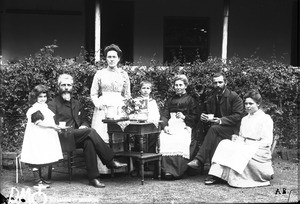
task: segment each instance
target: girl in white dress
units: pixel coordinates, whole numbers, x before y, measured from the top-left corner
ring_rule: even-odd
[[[47,164],[55,162],[63,158],[61,147],[57,131],[61,130],[55,123],[54,118],[54,114],[48,107],[46,103],[48,90],[46,86],[42,85],[37,85],[32,91],[29,96],[29,99],[32,105],[29,109],[26,114],[27,118],[27,123],[25,131],[21,154],[21,161],[28,164],[33,167],[32,169],[34,177],[34,185],[44,185],[44,187],[49,187],[50,182],[45,180],[44,178],[40,176],[41,172],[41,167]]]

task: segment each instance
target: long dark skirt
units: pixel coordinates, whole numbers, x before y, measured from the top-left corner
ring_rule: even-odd
[[[181,156],[162,156],[162,170],[164,173],[168,173],[172,174],[175,178],[179,178],[183,176],[183,175],[187,169],[188,168],[187,164],[189,161],[189,160]]]

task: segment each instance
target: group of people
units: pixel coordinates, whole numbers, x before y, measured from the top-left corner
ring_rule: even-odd
[[[273,142],[273,121],[269,115],[265,114],[262,110],[262,98],[260,94],[257,90],[251,90],[244,95],[244,107],[243,106],[243,101],[235,92],[231,91],[227,88],[227,81],[225,75],[221,73],[217,73],[213,77],[214,94],[207,99],[207,113],[214,114],[213,119],[209,118],[207,114],[202,113],[200,119],[211,124],[203,141],[194,159],[187,164],[191,168],[197,169],[203,165],[208,158],[211,163],[208,177],[204,180],[206,185],[210,185],[222,182],[227,182],[230,186],[239,187],[251,187],[269,185],[274,173],[272,166],[271,156],[271,146]],[[244,116],[244,108],[247,115]]]
[[[216,73],[212,78],[214,93],[207,101],[205,110],[199,111],[198,103],[186,90],[189,84],[188,79],[185,75],[175,75],[173,82],[175,94],[166,100],[164,107],[160,112],[156,102],[150,95],[153,84],[149,81],[141,81],[139,98],[148,98],[148,121],[161,121],[162,130],[160,134],[160,152],[162,156],[162,169],[164,178],[170,180],[181,178],[188,168],[200,169],[208,159],[211,163],[208,177],[204,181],[208,185],[224,182],[236,187],[248,187],[269,185],[274,173],[272,168],[270,148],[273,140],[273,122],[270,116],[261,111],[262,99],[257,90],[252,90],[244,96],[244,103],[237,93],[228,89],[226,77],[223,73]],[[102,122],[105,117],[108,106],[121,107],[124,103],[124,99],[131,98],[129,75],[118,66],[122,53],[121,49],[116,45],[112,44],[104,49],[104,54],[108,66],[96,72],[91,86],[90,95],[95,108],[90,129],[83,106],[78,100],[72,97],[74,80],[70,74],[63,74],[58,77],[58,84],[59,91],[57,96],[46,103],[48,98],[48,88],[43,85],[37,85],[30,94],[30,101],[33,105],[26,113],[28,120],[25,132],[21,155],[21,161],[32,166],[34,178],[34,185],[41,185],[48,188],[51,182],[42,177],[41,167],[57,161],[63,158],[62,152],[71,151],[78,147],[83,147],[86,164],[89,184],[98,188],[102,188],[106,186],[100,182],[98,165],[99,161],[108,168],[121,168],[128,165],[114,160],[114,153],[108,144],[107,125]],[[202,124],[208,124],[209,128],[199,149],[194,158],[192,158],[195,143],[193,135],[200,118]],[[157,136],[148,138],[149,152],[155,152]],[[60,122],[66,122],[66,127],[59,126]],[[248,113],[244,118],[244,110]]]

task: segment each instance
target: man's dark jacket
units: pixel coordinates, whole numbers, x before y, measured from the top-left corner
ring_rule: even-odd
[[[69,151],[75,149],[75,145],[74,136],[72,133],[72,129],[78,129],[81,125],[89,127],[84,109],[79,101],[73,98],[69,101],[71,102],[67,102],[60,96],[58,96],[49,102],[48,101],[48,106],[51,111],[55,114],[54,119],[56,124],[59,124],[60,121],[65,121],[67,126],[72,127],[65,132],[65,133],[60,135],[60,139],[63,151]],[[66,111],[70,109],[65,109],[65,106],[71,106],[72,108],[72,112]]]
[[[237,134],[239,132],[240,122],[244,114],[243,100],[239,97],[237,93],[226,88],[224,92],[220,101],[220,106],[221,118],[221,125],[231,126],[234,128],[234,132]],[[215,114],[216,108],[216,95],[214,94],[208,98],[206,107],[207,109],[207,113],[210,113]]]

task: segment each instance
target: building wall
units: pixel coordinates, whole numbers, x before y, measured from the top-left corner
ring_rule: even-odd
[[[223,7],[222,1],[216,0],[166,0],[162,1],[144,0],[139,0],[135,2],[135,13],[134,36],[134,61],[137,62],[141,61],[144,64],[149,64],[150,60],[153,59],[162,63],[163,57],[163,22],[164,16],[185,16],[210,17],[210,54],[221,56],[222,30],[222,17]]]
[[[249,1],[231,0],[231,5],[229,21],[229,37],[228,46],[229,57],[235,55],[242,57],[248,57],[253,56],[265,59],[270,59],[273,55],[277,59],[289,64],[291,59],[291,51],[292,13],[292,0],[253,0]]]
[[[292,0],[242,0],[230,0],[230,6],[228,40],[228,57],[237,56],[244,58],[255,57],[260,57],[268,61],[273,56],[285,63],[290,64],[291,48]],[[134,42],[134,61],[149,64],[150,60],[153,59],[162,62],[163,56],[163,20],[164,16],[189,16],[210,17],[210,48],[209,52],[211,56],[221,57],[222,42],[223,6],[223,1],[217,0],[166,0],[162,1],[144,0],[135,0],[135,7]]]
[[[53,0],[49,1],[43,0],[0,0],[1,6],[0,10],[15,9],[26,9],[38,11],[50,11],[50,14],[36,14],[13,13],[7,12],[1,14],[1,39],[0,48],[4,59],[20,58],[33,54],[46,45],[52,44],[55,39],[59,47],[56,51],[58,55],[68,58],[78,56],[81,46],[85,44],[85,23],[84,4],[85,0]],[[235,55],[244,58],[255,56],[268,60],[273,56],[285,63],[289,64],[291,56],[292,4],[293,0],[231,0],[229,21],[228,52],[229,58]],[[135,2],[133,57],[135,63],[141,63],[145,65],[149,65],[151,58],[161,63],[163,59],[163,22],[164,16],[188,16],[209,17],[210,21],[209,34],[209,50],[210,56],[221,57],[222,44],[223,0],[131,0]],[[65,15],[59,14],[59,11],[79,12],[81,15]]]
[[[56,51],[56,54],[66,58],[77,57],[80,51],[80,47],[84,45],[84,34],[85,30],[84,23],[84,0],[54,0],[50,1],[30,0],[2,0],[1,10],[6,10],[1,16],[1,45],[3,60],[4,62],[9,59],[19,59],[34,54],[41,48],[52,43],[56,40],[59,47]],[[25,13],[32,10],[34,14]]]

